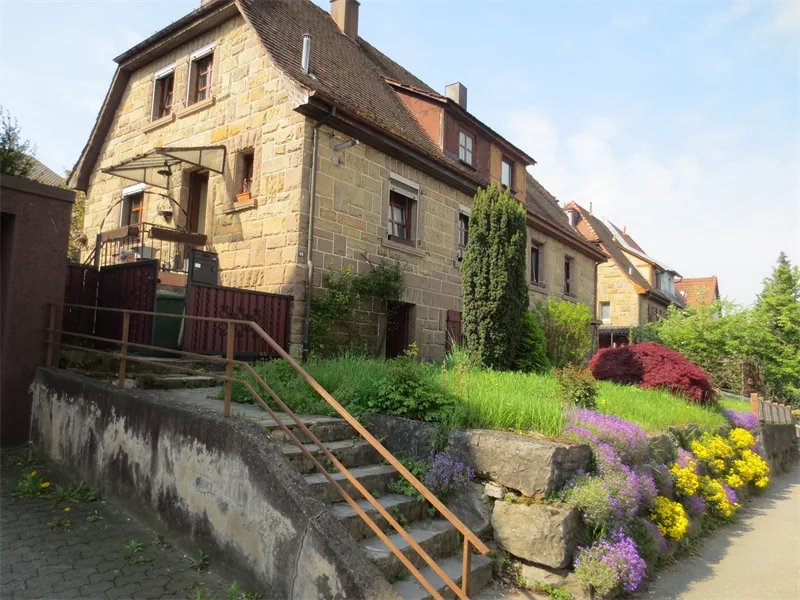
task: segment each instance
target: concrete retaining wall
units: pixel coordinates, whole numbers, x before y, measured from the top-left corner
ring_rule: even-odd
[[[253,422],[225,417],[219,412],[141,392],[123,391],[74,373],[39,368],[33,386],[32,439],[47,456],[73,476],[105,489],[106,495],[158,529],[166,531],[180,543],[204,549],[213,562],[268,598],[396,598],[389,585],[321,502],[315,499],[303,478],[286,461],[279,446]]]
[[[798,441],[797,430],[794,424],[771,424],[761,423],[758,434],[764,457],[773,473],[782,473],[793,467],[800,457],[800,453],[798,449]]]

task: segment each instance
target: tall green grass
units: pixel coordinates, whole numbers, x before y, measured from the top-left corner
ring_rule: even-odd
[[[559,437],[565,424],[564,406],[556,391],[555,378],[549,374],[541,375],[473,369],[462,355],[447,359],[443,368],[431,364],[429,371],[431,381],[450,395],[455,405],[450,417],[452,426],[539,433],[551,437]],[[719,407],[705,408],[664,391],[648,390],[598,381],[598,410],[637,424],[650,433],[664,432],[671,426],[680,426],[692,423],[709,428],[723,427],[726,423]],[[362,413],[365,399],[374,397],[380,384],[387,376],[391,365],[387,361],[355,355],[347,355],[335,359],[310,361],[304,368],[348,410],[358,416]],[[335,412],[284,360],[259,363],[255,369],[294,413],[336,416]],[[250,394],[243,386],[234,385],[233,397],[236,402],[253,403]],[[746,403],[724,398],[720,407],[746,410]],[[245,372],[239,372],[237,377],[249,380],[255,389],[259,388]],[[281,408],[261,394],[275,410]]]
[[[723,396],[719,402],[720,407],[726,410],[732,410],[750,412],[750,405],[749,400],[744,400]]]

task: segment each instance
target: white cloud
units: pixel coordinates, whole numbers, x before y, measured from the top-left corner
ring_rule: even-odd
[[[734,128],[711,130],[700,126],[674,153],[621,150],[615,137],[621,125],[611,117],[591,118],[580,131],[565,134],[541,111],[535,108],[513,112],[509,121],[522,148],[546,148],[548,152],[534,154],[540,162],[531,171],[563,204],[573,200],[585,206],[592,202],[596,214],[607,217],[628,230],[647,252],[689,276],[718,275],[722,294],[742,303],[751,303],[780,250],[786,251],[794,263],[800,262],[800,165],[797,147],[776,148],[769,154],[757,154],[747,146],[744,129]],[[702,123],[701,113],[688,113],[688,121]]]
[[[748,0],[734,0],[725,11],[714,13],[710,16],[709,20],[712,25],[726,25],[739,20],[749,14],[752,8],[752,2]]]
[[[769,22],[770,28],[774,33],[783,34],[792,34],[797,35],[800,30],[800,2],[797,0],[775,2],[772,6],[771,16]]]

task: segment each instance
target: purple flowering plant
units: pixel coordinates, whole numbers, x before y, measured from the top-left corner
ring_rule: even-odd
[[[735,491],[724,482],[720,480],[719,482],[723,489],[730,504],[733,505],[738,503],[738,497]]]
[[[684,506],[689,515],[693,517],[698,517],[704,514],[708,508],[704,499],[700,494],[695,494],[691,496],[685,497],[681,499]]]
[[[601,442],[610,445],[616,453],[622,463],[632,465],[642,461],[646,458],[649,452],[649,440],[645,431],[637,425],[614,416],[580,408],[569,412],[567,425],[564,430],[569,436],[588,443],[594,447]]]
[[[735,428],[743,428],[749,431],[754,432],[758,427],[758,417],[751,412],[747,411],[725,410],[723,414],[731,423]]]
[[[646,563],[639,554],[635,542],[630,537],[619,531],[612,534],[610,540],[601,540],[588,548],[582,547],[577,550],[575,562],[575,572],[579,579],[593,588],[598,595],[605,596],[616,590],[620,589],[626,592],[634,592],[646,575],[647,567]]]
[[[442,452],[431,456],[429,460],[430,466],[424,477],[424,484],[437,498],[444,500],[466,487],[468,483],[474,479],[475,475],[473,468],[457,460]]]

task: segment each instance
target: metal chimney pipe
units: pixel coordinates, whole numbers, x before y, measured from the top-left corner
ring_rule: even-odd
[[[312,35],[306,32],[303,36],[302,63],[302,69],[306,74],[310,74],[310,59]]]

